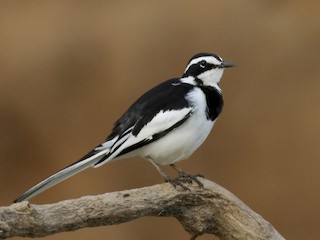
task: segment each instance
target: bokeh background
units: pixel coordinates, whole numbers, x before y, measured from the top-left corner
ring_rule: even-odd
[[[209,179],[227,188],[272,224],[286,239],[318,239],[320,226],[320,160],[320,112],[319,108],[320,98],[320,2],[315,0],[303,1],[296,0],[232,1],[201,0],[197,1],[128,1],[1,1],[0,6],[0,165],[0,205],[9,205],[13,199],[38,182],[79,158],[105,138],[113,124],[135,99],[150,88],[167,79],[181,75],[190,57],[196,53],[204,51],[217,53],[225,59],[238,63],[239,67],[226,70],[221,83],[225,99],[225,108],[212,133],[198,151],[187,161],[181,162],[179,166],[190,172],[202,173]],[[49,203],[71,198],[145,186],[163,182],[154,168],[143,159],[136,158],[112,163],[101,168],[84,172],[32,199],[32,203]],[[46,239],[149,239],[188,239],[187,235],[175,219],[148,217],[121,225],[79,230],[75,232],[57,234]],[[198,239],[216,239],[211,236],[203,236]]]

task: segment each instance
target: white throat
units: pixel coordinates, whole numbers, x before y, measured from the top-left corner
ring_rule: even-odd
[[[221,68],[217,68],[209,71],[207,71],[199,75],[197,78],[201,80],[204,86],[210,86],[216,88],[221,94],[222,90],[217,83],[219,83],[224,71],[225,70]],[[192,76],[188,76],[188,77],[181,78],[181,82],[186,83],[193,85],[199,85],[199,83],[194,79],[196,78]]]
[[[207,71],[199,75],[198,74],[198,78],[202,81],[204,85],[211,86],[215,85],[219,83],[224,71],[224,69],[222,68],[217,68],[209,71]]]

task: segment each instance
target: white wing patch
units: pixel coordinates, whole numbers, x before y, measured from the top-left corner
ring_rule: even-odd
[[[177,123],[185,118],[194,109],[191,107],[185,108],[179,110],[175,110],[161,111],[155,115],[153,119],[143,127],[137,136],[134,136],[131,132],[127,134],[123,137],[116,140],[116,141],[113,145],[110,150],[112,153],[106,160],[93,167],[99,167],[104,164],[112,160],[117,158],[116,156],[122,151],[127,148],[142,141],[147,140],[152,140],[152,136],[158,133],[165,131],[173,126]],[[135,150],[135,155],[139,155],[139,148]]]
[[[157,133],[164,131],[172,126],[184,118],[184,117],[194,108],[190,107],[188,108],[184,108],[179,110],[161,111],[157,114],[155,116],[149,123],[144,126],[136,137],[137,139],[141,140],[149,137]]]

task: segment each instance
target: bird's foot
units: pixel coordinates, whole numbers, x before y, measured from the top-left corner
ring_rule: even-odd
[[[200,187],[203,187],[204,186],[202,182],[198,179],[198,177],[203,178],[205,177],[201,174],[191,174],[181,171],[183,172],[179,172],[179,177],[177,179],[181,180],[179,181],[185,182],[191,184],[194,182]]]
[[[157,169],[160,174],[165,180],[167,182],[171,183],[175,189],[178,186],[185,190],[191,191],[187,186],[186,188],[185,184],[192,184],[193,182],[197,183],[199,187],[203,187],[203,184],[198,180],[198,176],[199,177],[203,178],[203,175],[199,174],[195,174],[193,175],[188,173],[177,167],[173,164],[170,164],[171,167],[175,169],[178,173],[179,175],[178,177],[173,179],[174,178],[169,177],[165,172],[163,172],[159,165],[151,158],[150,157],[146,157],[147,160]]]
[[[172,167],[178,172],[179,176],[178,178],[175,178],[181,182],[191,184],[194,182],[198,184],[199,187],[203,187],[203,183],[198,179],[198,177],[203,178],[205,177],[201,174],[190,174],[184,171],[173,164],[169,165]]]
[[[192,192],[191,191],[191,190],[183,184],[187,182],[186,181],[181,179],[180,177],[176,178],[173,179],[173,178],[168,177],[164,180],[167,182],[171,183],[174,188],[177,188],[177,186],[180,186],[183,190],[188,191]]]

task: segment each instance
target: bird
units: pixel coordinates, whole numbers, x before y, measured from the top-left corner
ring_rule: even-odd
[[[205,140],[211,131],[218,117],[222,110],[224,101],[219,83],[225,68],[237,66],[233,63],[226,61],[216,54],[203,52],[194,55],[187,64],[184,72],[181,77],[173,78],[161,83],[145,93],[132,104],[128,109],[114,124],[111,132],[105,140],[79,160],[59,171],[32,187],[13,201],[18,202],[28,200],[45,190],[90,167],[96,168],[113,161],[138,156],[148,160],[156,169],[164,179],[175,187],[180,186],[184,189],[188,189],[185,185],[194,181],[201,187],[202,183],[197,179],[198,175],[192,175],[177,167],[176,163],[191,156]],[[160,168],[164,165],[168,165],[174,168],[178,174],[178,178],[171,178]]]

